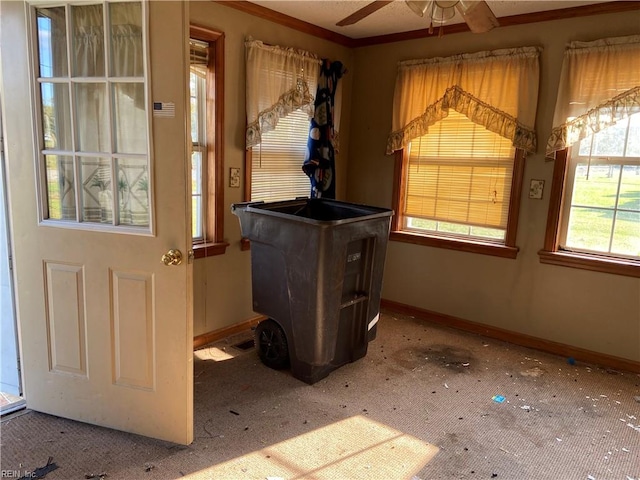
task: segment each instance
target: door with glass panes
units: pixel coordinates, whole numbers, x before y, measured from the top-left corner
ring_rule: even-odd
[[[2,82],[6,128],[6,154],[16,267],[16,295],[24,373],[24,394],[30,409],[180,443],[193,441],[191,270],[187,253],[191,243],[186,140],[187,72],[188,2],[120,2],[30,3],[3,1],[1,5]]]

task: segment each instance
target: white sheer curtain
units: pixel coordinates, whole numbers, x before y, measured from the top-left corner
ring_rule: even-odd
[[[565,51],[551,135],[547,144],[546,157],[554,160],[556,152],[572,145],[580,140],[640,111],[640,35],[603,39],[591,42],[572,42]]]
[[[78,80],[71,85],[74,90],[77,118],[75,125],[79,153],[104,153],[106,159],[114,152],[122,154],[146,154],[148,149],[147,140],[147,121],[144,82],[144,58],[142,33],[142,7],[140,2],[109,3],[109,29],[105,33],[103,5],[80,5],[71,7],[72,44],[71,56],[72,76]],[[116,203],[120,209],[120,223],[146,225],[148,221],[148,183],[146,160],[138,159],[120,159],[117,166],[116,192],[118,199]],[[111,222],[113,205],[111,200],[113,170],[110,161],[92,156],[80,157],[80,166],[83,173],[83,217],[85,221]],[[107,107],[111,104],[112,118],[110,122]]]
[[[101,5],[72,6],[72,45],[73,49],[71,54],[72,76],[85,78],[105,77],[105,54],[103,16],[103,9]],[[107,113],[107,97],[106,86],[103,82],[97,83],[82,82],[73,84],[77,114],[77,135],[79,150],[86,152],[107,152],[110,144]]]
[[[103,15],[102,5],[87,5],[83,6],[73,7],[73,39],[74,53],[72,57],[74,68],[74,75],[80,77],[100,77],[105,75],[105,66],[104,61],[105,57],[104,42]]]
[[[76,84],[76,102],[78,114],[78,137],[81,151],[106,152],[111,151],[106,103],[111,96],[113,99],[116,151],[123,153],[146,153],[146,135],[138,135],[134,132],[146,132],[146,118],[144,96],[144,84],[140,82],[119,82],[112,85],[112,92],[106,92],[107,85],[102,81],[94,83],[88,81]],[[109,77],[144,77],[141,19],[141,4],[137,3],[113,4],[110,8],[111,30],[108,38],[111,48]],[[106,77],[105,60],[106,55],[102,5],[73,6],[73,54],[74,76],[83,78]]]
[[[399,62],[393,106],[392,131],[387,142],[387,155],[403,148],[413,140],[426,134],[430,126],[447,116],[449,107],[465,115],[474,122],[512,141],[515,147],[531,153],[536,151],[536,137],[534,129],[539,83],[539,47],[523,47],[467,54],[462,54],[444,58],[434,58]]]
[[[108,40],[111,44],[111,62],[110,77],[137,77],[143,75],[142,31],[141,24],[142,19],[141,6],[139,2],[110,4],[110,30]],[[102,5],[84,5],[72,7],[73,43],[73,53],[74,77],[105,77],[105,41]],[[66,52],[60,51],[55,54],[62,56],[66,59]]]
[[[279,119],[298,109],[304,109],[310,116],[313,112],[313,106],[321,60],[315,55],[309,52],[292,48],[265,45],[263,42],[249,38],[245,43],[246,51],[246,106],[247,114],[246,149],[260,144],[262,134],[275,129]]]
[[[144,76],[142,30],[142,8],[141,3],[137,2],[110,4],[112,59],[112,70],[111,75],[117,77],[140,77]]]

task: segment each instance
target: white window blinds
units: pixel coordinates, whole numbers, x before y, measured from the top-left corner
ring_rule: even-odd
[[[281,118],[275,130],[262,134],[262,142],[252,149],[251,201],[270,201],[287,200],[302,196],[310,196],[310,184],[309,179],[302,170],[302,164],[305,157],[309,126],[309,119],[308,114],[301,110],[297,110]]]
[[[209,46],[208,42],[201,41],[194,39],[190,39],[190,66],[201,65],[206,67],[208,64],[208,54]]]

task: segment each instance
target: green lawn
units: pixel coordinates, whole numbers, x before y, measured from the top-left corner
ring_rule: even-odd
[[[596,166],[591,168],[587,177],[586,166],[579,166],[574,187],[566,246],[575,248],[609,252],[609,242],[613,229],[613,239],[610,252],[640,257],[640,168],[633,166],[625,166],[622,175],[618,205],[618,209],[631,210],[617,213],[614,226],[614,211],[621,167],[613,166]],[[604,208],[612,210],[602,210]]]

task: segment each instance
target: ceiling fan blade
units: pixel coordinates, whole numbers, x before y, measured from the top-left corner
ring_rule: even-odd
[[[499,26],[499,22],[488,5],[484,0],[462,0],[456,4],[456,8],[460,13],[472,32],[477,33],[483,33],[487,32],[495,27]]]
[[[344,26],[351,25],[356,23],[390,3],[394,0],[378,0],[370,3],[343,19],[336,23],[336,26]]]

